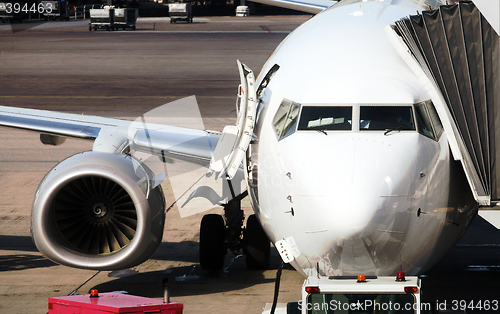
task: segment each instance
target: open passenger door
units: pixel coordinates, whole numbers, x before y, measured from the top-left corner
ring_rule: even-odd
[[[239,168],[247,150],[253,135],[253,131],[255,126],[255,122],[257,103],[257,99],[255,85],[255,79],[253,71],[239,61],[237,61],[241,82],[239,86],[236,105],[237,115],[236,125],[231,125],[225,127],[219,140],[210,163],[210,169],[220,174],[226,173],[227,179],[231,180],[235,175]]]

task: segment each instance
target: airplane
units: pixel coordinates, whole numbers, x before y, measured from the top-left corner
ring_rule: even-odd
[[[72,156],[55,166],[40,183],[33,202],[31,232],[37,248],[48,258],[66,266],[99,270],[121,269],[135,266],[150,258],[161,242],[166,208],[161,184],[166,175],[148,166],[136,153],[148,153],[168,169],[170,160],[178,159],[204,165],[208,171],[201,177],[223,186],[224,194],[222,198],[209,187],[193,185],[186,202],[199,198],[218,204],[224,199],[224,216],[209,213],[202,218],[200,229],[200,265],[207,270],[222,270],[227,251],[244,251],[249,269],[266,269],[269,265],[271,241],[283,259],[305,276],[324,275],[393,275],[399,270],[411,275],[421,274],[438,262],[457,242],[476,216],[480,207],[485,217],[498,217],[494,136],[481,112],[491,112],[496,93],[490,74],[480,83],[462,84],[452,55],[450,61],[434,62],[429,52],[442,48],[455,51],[457,39],[426,46],[421,38],[433,38],[431,17],[444,25],[456,15],[480,25],[483,47],[498,45],[498,28],[469,3],[439,7],[448,1],[428,0],[344,0],[337,3],[319,0],[302,2],[279,0],[285,5],[317,14],[290,34],[274,51],[256,78],[251,69],[238,61],[241,83],[238,90],[238,122],[218,132],[167,126],[142,120],[131,121],[0,106],[0,125],[39,132],[42,143],[59,146],[66,136],[94,140],[93,150]],[[248,195],[255,214],[249,217],[244,229],[240,201]],[[494,61],[486,48],[482,60]],[[476,97],[485,107],[474,107]],[[493,72],[499,65],[493,62]]]

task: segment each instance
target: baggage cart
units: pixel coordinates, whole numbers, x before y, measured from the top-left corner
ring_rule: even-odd
[[[116,8],[113,6],[105,6],[100,9],[91,9],[89,10],[91,21],[89,25],[89,31],[100,29],[113,30],[122,29],[124,30],[128,28],[135,30],[136,28],[136,23],[138,14],[138,10],[135,8]]]
[[[178,21],[185,21],[188,23],[192,23],[193,21],[192,13],[191,8],[191,3],[172,3],[170,4],[169,5],[169,9],[170,23],[175,23]]]
[[[135,8],[115,8],[114,11],[114,29],[118,29],[120,28],[124,30],[128,28],[135,30],[136,28],[136,23],[138,12],[139,11]]]
[[[114,29],[114,6],[105,6],[100,9],[91,9],[89,10],[91,22],[89,24],[89,30],[90,32],[93,28],[95,32],[98,29],[104,28],[109,31]]]

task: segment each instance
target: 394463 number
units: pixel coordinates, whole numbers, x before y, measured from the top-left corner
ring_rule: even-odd
[[[476,310],[485,311],[492,311],[497,312],[499,309],[499,301],[497,300],[472,301],[468,302],[464,300],[453,300],[452,303],[452,310],[455,311]]]
[[[46,13],[52,13],[53,10],[52,3],[39,3],[38,5],[34,3],[31,6],[26,3],[23,3],[25,4],[13,2],[15,3],[5,3],[6,13],[9,14],[15,13],[14,14],[24,13],[28,14],[29,13],[41,13],[39,14]]]

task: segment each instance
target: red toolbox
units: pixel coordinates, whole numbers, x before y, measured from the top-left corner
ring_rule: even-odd
[[[175,302],[165,303],[161,300],[124,294],[116,293],[101,293],[97,296],[85,295],[80,295],[57,297],[48,298],[48,313],[51,314],[113,314],[117,313],[138,314],[154,313],[165,314],[182,314],[184,304]]]

